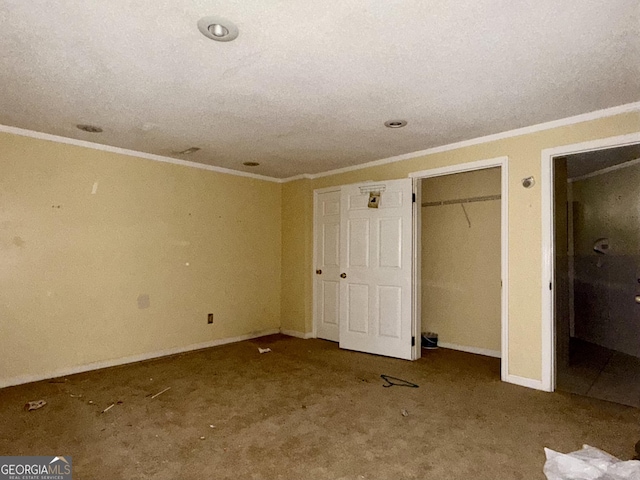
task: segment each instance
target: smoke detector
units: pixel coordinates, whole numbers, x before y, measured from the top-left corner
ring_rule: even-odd
[[[206,37],[216,41],[227,42],[234,40],[239,35],[238,27],[231,21],[221,17],[215,16],[207,16],[200,19],[197,23],[199,31]]]

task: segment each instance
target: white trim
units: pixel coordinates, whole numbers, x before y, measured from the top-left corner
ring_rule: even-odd
[[[476,347],[470,346],[466,346],[454,344],[443,342],[439,342],[438,346],[442,348],[455,350],[475,354],[487,356],[497,358],[501,358],[501,352],[498,350],[494,350]]]
[[[413,172],[408,175],[411,178],[429,178],[457,173],[461,173],[495,167],[501,167],[503,162],[508,157],[499,157],[495,158],[487,159],[448,166],[426,170]]]
[[[501,283],[502,289],[501,304],[501,378],[509,382],[509,284],[509,212],[508,208],[509,202],[509,164],[508,157],[503,157],[501,168]]]
[[[73,145],[157,161],[195,168],[278,183],[284,183],[304,179],[314,179],[401,161],[457,149],[537,132],[636,111],[640,111],[640,102],[635,102],[561,119],[480,137],[404,154],[355,165],[313,174],[305,173],[283,178],[276,178],[188,161],[132,150],[54,135],[10,126],[0,125],[0,133],[11,133],[17,135]]]
[[[608,167],[577,177],[569,178],[568,181],[572,183],[590,178],[608,173],[622,169],[637,165],[640,161],[640,158],[632,160]]]
[[[553,166],[553,157],[598,150],[608,148],[633,144],[640,142],[640,132],[551,148],[542,150],[541,155],[541,211],[542,233],[542,274],[541,278],[542,294],[542,323],[541,327],[542,353],[542,389],[548,391],[555,391],[555,331],[554,306],[555,290],[553,285],[555,264],[554,253],[554,210],[553,193],[554,189]]]
[[[305,333],[297,331],[284,329],[280,329],[280,333],[284,335],[285,335],[298,338],[305,339],[315,338],[315,335],[311,332],[307,332]]]
[[[303,174],[303,178],[314,179],[387,164],[443,152],[514,137],[524,135],[598,119],[632,112],[640,110],[640,102],[636,102],[600,110],[565,118],[507,131],[427,149],[351,166],[313,174]],[[283,182],[299,179],[300,176],[285,178]]]
[[[501,306],[501,379],[506,382],[515,383],[508,380],[512,377],[509,373],[509,267],[509,216],[508,212],[509,192],[509,160],[506,156],[476,161],[416,172],[409,173],[410,178],[428,178],[496,167],[501,167],[501,277],[502,283]],[[414,276],[414,282],[418,274],[417,272]],[[421,322],[420,318],[415,320]]]
[[[284,183],[285,180],[267,176],[245,172],[189,161],[143,152],[128,149],[60,136],[14,127],[4,125],[0,125],[0,133],[7,133],[32,138],[77,146],[102,151],[167,163],[194,168],[237,176],[278,183]]]
[[[309,180],[314,178],[311,174],[305,173],[301,174],[300,174],[289,177],[278,179],[280,183],[285,183],[293,181],[305,179],[309,179]]]
[[[421,182],[421,178],[413,178],[412,183],[415,200],[412,206],[412,292],[412,323],[413,335],[415,339],[415,344],[412,349],[412,360],[416,360],[420,359],[422,354],[421,341],[421,329],[422,325],[421,304],[422,289],[421,282],[422,265],[421,254],[422,239],[421,212],[421,201],[422,195]]]
[[[280,329],[270,329],[230,338],[219,339],[191,345],[171,348],[159,351],[130,356],[121,358],[102,361],[71,367],[64,368],[40,374],[35,374],[13,377],[4,379],[0,379],[0,388],[23,384],[54,378],[62,377],[90,371],[133,363],[177,354],[191,351],[204,349],[222,345],[280,333]]]
[[[540,380],[536,380],[518,376],[514,375],[508,375],[505,381],[510,383],[524,387],[538,390],[547,391],[543,384]]]

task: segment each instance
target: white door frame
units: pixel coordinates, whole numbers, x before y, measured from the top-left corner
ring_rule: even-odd
[[[554,315],[555,294],[554,275],[555,268],[554,221],[554,192],[553,157],[573,154],[640,143],[640,133],[632,133],[632,134],[617,136],[546,149],[541,151],[541,177],[542,259],[542,275],[541,279],[542,291],[542,388],[547,391],[554,391],[556,386],[555,320]]]
[[[410,173],[408,177],[413,178],[416,201],[414,211],[414,226],[413,230],[414,260],[413,276],[414,294],[414,314],[413,322],[418,334],[416,338],[420,339],[421,314],[421,294],[420,290],[421,264],[421,228],[420,221],[421,191],[420,186],[422,178],[429,178],[490,168],[501,167],[501,276],[502,284],[501,307],[501,380],[512,383],[519,383],[518,378],[509,375],[508,362],[509,358],[508,339],[508,329],[509,323],[508,310],[509,300],[508,289],[509,285],[508,276],[508,252],[509,242],[508,233],[509,229],[508,206],[508,156],[493,158]],[[416,340],[417,358],[419,358],[420,350],[419,342]]]
[[[315,272],[318,259],[317,258],[317,251],[316,232],[317,228],[316,221],[316,214],[319,194],[340,191],[342,186],[334,186],[323,188],[313,190],[313,219],[312,232],[313,240],[312,244],[313,252],[312,258],[313,264],[311,271],[312,283],[312,338],[317,338],[317,325],[318,321],[317,314],[316,303],[318,299],[318,295],[316,283],[316,276]]]

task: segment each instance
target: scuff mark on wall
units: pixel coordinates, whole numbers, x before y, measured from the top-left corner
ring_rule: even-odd
[[[146,309],[150,307],[150,298],[148,294],[140,294],[137,299],[137,304],[139,309]]]
[[[24,246],[26,242],[19,236],[15,236],[13,239],[13,244],[18,247],[20,247],[20,248]]]
[[[98,186],[98,182],[95,182],[93,185],[92,189],[91,194],[94,195],[97,193]]]

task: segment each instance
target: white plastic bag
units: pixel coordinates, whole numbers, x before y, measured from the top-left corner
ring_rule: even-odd
[[[543,470],[548,480],[640,480],[640,461],[635,460],[627,461],[622,461],[597,448],[584,444],[582,450],[566,454],[561,453],[545,448],[546,461]]]

